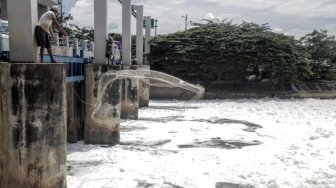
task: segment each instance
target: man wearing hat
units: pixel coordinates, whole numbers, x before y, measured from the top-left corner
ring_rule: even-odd
[[[35,29],[35,37],[37,44],[40,48],[40,61],[43,62],[44,48],[47,48],[47,51],[50,57],[52,63],[57,63],[54,59],[52,53],[49,36],[51,36],[54,41],[56,41],[56,39],[53,33],[52,29],[52,25],[53,25],[64,35],[62,36],[67,36],[67,34],[60,25],[57,21],[56,17],[60,15],[60,13],[57,5],[51,7],[50,11],[48,11],[41,16],[37,25]]]

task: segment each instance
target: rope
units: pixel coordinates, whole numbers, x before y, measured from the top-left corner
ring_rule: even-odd
[[[65,84],[69,85],[76,96],[83,104],[86,104],[91,106],[95,106],[95,104],[89,103],[85,101],[82,99],[81,98],[78,94],[75,89],[71,84],[67,83]]]

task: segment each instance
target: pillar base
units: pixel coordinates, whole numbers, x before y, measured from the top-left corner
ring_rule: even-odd
[[[120,96],[121,88],[120,81],[118,80],[111,86],[107,86],[107,92],[109,95],[104,98],[104,102],[109,104],[114,105],[118,108],[116,114],[113,114],[113,112],[108,112],[111,117],[113,116],[113,121],[105,122],[97,122],[92,119],[91,116],[94,110],[94,106],[97,100],[98,90],[98,85],[100,77],[105,73],[111,70],[121,70],[121,66],[116,66],[104,64],[87,64],[85,68],[86,94],[86,114],[84,132],[84,140],[85,144],[100,144],[115,145],[120,142],[120,131],[119,127],[120,123]]]
[[[121,109],[121,118],[124,119],[138,119],[139,98],[139,78],[127,78],[122,80],[122,88]],[[123,70],[135,70],[139,68],[141,66],[133,65],[123,65]]]
[[[65,79],[66,68],[64,64],[6,64],[0,64],[0,89],[1,93],[0,100],[0,187],[34,187],[41,188],[66,187],[66,117],[67,115]]]
[[[147,107],[149,106],[149,102],[150,84],[150,77],[149,79],[150,73],[149,74],[150,69],[150,65],[142,65],[141,68],[149,71],[144,73],[144,79],[140,79],[139,88],[139,107]]]

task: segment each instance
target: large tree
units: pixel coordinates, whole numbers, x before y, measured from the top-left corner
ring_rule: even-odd
[[[313,32],[306,35],[300,39],[302,43],[306,48],[311,57],[311,64],[313,76],[316,79],[320,78],[325,79],[336,79],[336,74],[333,68],[336,61],[336,45],[335,36],[329,36],[327,30],[314,30]]]
[[[253,69],[263,70],[263,78],[268,78],[275,82],[278,81],[290,80],[307,77],[309,73],[308,56],[304,49],[297,40],[292,37],[286,36],[282,34],[273,33],[267,24],[261,25],[244,22],[242,24],[236,25],[229,22],[217,22],[215,23],[209,23],[183,32],[179,32],[167,35],[162,35],[155,38],[151,41],[151,55],[150,60],[153,68],[164,71],[169,73],[186,79],[227,80],[236,80],[241,81],[246,79],[247,75],[246,70]]]
[[[78,25],[69,23],[70,21],[74,19],[72,15],[70,14],[68,15],[63,17],[63,21],[62,24],[64,29],[68,34],[70,38],[76,38],[80,40],[88,40],[93,41],[94,39],[94,29],[91,27],[79,27]]]

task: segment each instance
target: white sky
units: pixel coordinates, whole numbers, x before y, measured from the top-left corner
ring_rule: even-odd
[[[293,35],[297,37],[301,37],[315,29],[328,29],[330,35],[336,35],[336,0],[133,0],[131,4],[138,5],[144,5],[144,11],[145,15],[158,19],[158,34],[165,34],[184,30],[184,20],[183,15],[188,15],[188,21],[199,22],[210,13],[220,20],[227,18],[235,23],[239,23],[243,20],[260,24],[267,23],[277,32],[281,32],[289,35]],[[74,17],[74,22],[81,26],[93,25],[93,0],[63,0],[63,5],[66,11],[69,11]],[[121,6],[118,0],[108,0],[109,4],[109,31],[121,33]],[[135,22],[131,25],[135,26]]]

